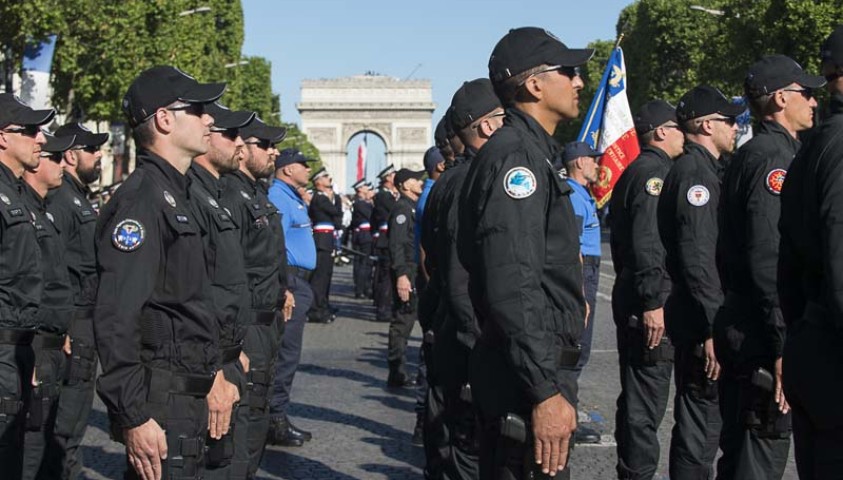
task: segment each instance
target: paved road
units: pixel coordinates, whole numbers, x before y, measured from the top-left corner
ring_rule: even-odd
[[[313,432],[314,440],[303,447],[294,449],[269,448],[265,456],[260,479],[339,479],[394,480],[422,478],[423,455],[420,449],[409,444],[415,419],[413,392],[395,393],[384,389],[387,368],[385,359],[387,324],[375,322],[371,303],[352,299],[350,267],[342,267],[335,272],[332,303],[341,309],[339,318],[331,325],[307,324],[302,364],[295,380],[291,416],[296,425]],[[581,421],[587,421],[604,433],[603,442],[600,446],[579,446],[574,453],[573,474],[574,479],[615,479],[615,454],[613,437],[615,402],[619,389],[614,331],[610,315],[610,293],[614,279],[610,260],[602,264],[592,357],[581,378]],[[92,479],[121,478],[124,459],[122,447],[108,440],[106,418],[103,405],[97,401],[85,441],[86,477]],[[667,478],[666,457],[672,419],[672,407],[660,431],[663,446],[658,480]],[[415,328],[409,353],[412,363],[417,359],[420,331]],[[791,457],[785,479],[796,479],[795,466]],[[604,248],[604,258],[608,259],[608,249]]]

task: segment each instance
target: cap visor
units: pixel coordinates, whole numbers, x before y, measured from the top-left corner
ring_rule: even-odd
[[[582,65],[588,62],[594,56],[594,49],[569,49],[567,50],[562,50],[553,56],[552,64],[555,64],[568,67],[573,67]]]
[[[255,113],[246,111],[236,111],[232,112],[231,111],[223,113],[211,115],[214,116],[214,123],[216,127],[230,129],[241,128],[249,124],[254,117]]]
[[[49,134],[45,134],[47,142],[42,147],[42,151],[53,153],[58,153],[66,151],[72,147],[76,138],[75,136],[64,136],[58,137]]]
[[[96,134],[94,133],[90,133],[85,135],[76,135],[76,140],[73,145],[80,145],[87,146],[98,147],[106,143],[109,138],[109,134],[105,133]]]
[[[735,104],[729,103],[729,104],[719,109],[718,109],[717,113],[725,116],[732,117],[736,117],[742,114],[747,110],[746,106],[742,105]]]
[[[21,125],[42,125],[51,121],[56,114],[56,111],[52,109],[47,109],[43,110],[34,110],[21,112],[19,116],[10,122]]]
[[[270,142],[274,144],[282,141],[286,138],[287,134],[286,128],[282,127],[273,127],[271,126],[267,128],[267,133],[269,134],[269,138]]]
[[[800,77],[795,82],[804,87],[812,89],[817,89],[821,88],[825,86],[827,82],[824,77],[806,74],[804,74]]]
[[[221,97],[225,91],[227,85],[223,83],[209,83],[207,84],[198,84],[178,98],[179,100],[190,103],[207,103],[215,101]]]

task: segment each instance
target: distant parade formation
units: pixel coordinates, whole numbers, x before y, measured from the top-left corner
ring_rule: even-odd
[[[617,342],[620,384],[615,423],[617,479],[654,479],[662,450],[668,453],[669,479],[782,479],[792,446],[801,479],[843,478],[843,418],[836,393],[842,389],[843,247],[843,25],[817,47],[822,72],[808,72],[787,55],[765,55],[746,68],[743,102],[735,102],[712,85],[692,85],[675,105],[654,97],[633,113],[627,100],[622,49],[616,44],[600,87],[580,136],[561,144],[554,136],[558,126],[580,117],[581,72],[596,53],[591,48],[571,48],[542,27],[513,28],[493,46],[486,77],[466,80],[455,93],[417,170],[389,164],[372,179],[357,178],[348,196],[337,190],[331,171],[296,148],[281,148],[288,130],[267,124],[251,109],[231,110],[222,103],[226,83],[202,83],[173,65],[143,69],[120,100],[136,149],[136,167],[108,199],[95,198],[89,187],[100,179],[102,150],[110,137],[72,121],[48,131],[57,111],[32,108],[12,93],[0,93],[0,463],[3,479],[79,479],[83,463],[80,450],[96,393],[107,409],[110,436],[125,446],[125,479],[255,479],[268,444],[295,449],[314,439],[288,415],[307,323],[332,324],[339,314],[330,297],[335,265],[351,264],[354,298],[370,302],[387,340],[385,388],[416,397],[413,444],[424,448],[424,478],[436,480],[569,479],[576,444],[600,443],[600,433],[578,423],[579,380],[591,357],[604,234],[615,274],[611,303]],[[753,137],[738,146],[738,119],[748,111],[754,121]],[[670,444],[661,444],[657,433],[668,410],[674,385]],[[423,334],[419,358],[409,358],[408,343],[417,321]],[[816,93],[825,88],[830,95],[830,111],[819,114]]]

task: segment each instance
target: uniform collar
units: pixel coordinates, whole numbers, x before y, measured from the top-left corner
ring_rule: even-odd
[[[415,203],[412,199],[400,193],[398,201],[404,201],[410,204],[410,205],[414,205]]]
[[[587,188],[575,180],[571,178],[565,178],[566,182],[576,191],[581,195],[588,198],[592,198]]]
[[[90,192],[90,188],[77,179],[77,178],[69,173],[65,173],[63,176],[63,182],[68,185],[78,194],[85,197],[87,199]]]
[[[689,140],[686,140],[684,147],[684,153],[687,155],[691,155],[704,158],[706,161],[702,163],[711,170],[711,172],[719,177],[724,167],[722,163],[718,158],[714,157],[708,149],[699,144]]]
[[[44,213],[46,210],[46,199],[41,197],[34,188],[24,182],[23,189],[23,195],[29,199],[28,202],[33,205],[36,206],[39,212]]]
[[[0,161],[0,180],[16,190],[19,193],[21,193],[22,183],[22,179],[15,176],[13,172],[4,164]]]
[[[273,178],[273,184],[279,185],[283,192],[285,192],[288,196],[292,198],[298,202],[304,204],[304,201],[299,194],[296,189],[293,188],[293,186],[277,178]]]
[[[190,182],[189,178],[178,171],[167,161],[158,155],[147,150],[139,150],[137,157],[139,166],[149,170],[157,171],[164,177],[167,183],[175,189],[177,193],[184,197],[189,197],[188,190]]]
[[[246,186],[251,189],[251,193],[256,194],[258,189],[257,181],[253,180],[241,171],[238,170],[232,173],[233,177],[237,179],[243,186]]]
[[[762,121],[758,128],[757,135],[769,135],[782,137],[787,144],[791,147],[791,153],[794,154],[799,150],[801,143],[798,139],[794,138],[786,129],[777,122],[773,121]]]
[[[532,117],[526,113],[514,107],[506,109],[506,116],[503,123],[526,133],[535,139],[537,144],[550,161],[559,151],[560,147],[556,140],[544,130],[544,128]]]
[[[830,107],[830,111],[832,115],[843,114],[843,93],[835,93],[831,95]]]
[[[220,199],[222,195],[222,189],[220,181],[206,168],[196,163],[192,163],[189,171],[192,178],[193,178],[210,193],[214,195],[216,199]]]

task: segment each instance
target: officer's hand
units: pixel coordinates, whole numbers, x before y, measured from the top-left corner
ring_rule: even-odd
[[[780,357],[776,359],[774,366],[775,382],[774,394],[775,392],[775,400],[782,414],[787,414],[790,409],[789,405],[785,397],[782,386],[782,358]]]
[[[240,363],[243,368],[244,372],[247,373],[249,372],[250,362],[249,357],[245,354],[246,353],[241,351],[239,358]]]
[[[225,379],[223,372],[220,369],[216,374],[215,380],[211,390],[207,396],[207,400],[209,409],[209,416],[208,427],[211,438],[218,440],[227,433],[230,427],[230,422],[233,404],[240,399],[236,387]]]
[[[167,459],[168,450],[165,432],[155,420],[151,419],[140,426],[124,430],[124,437],[128,459],[131,464],[142,480],[160,480],[162,476],[161,460]]]
[[[287,290],[285,293],[285,301],[283,309],[283,317],[285,322],[289,321],[292,317],[295,306],[295,299],[291,291]]]
[[[69,356],[72,354],[72,350],[71,339],[70,335],[66,335],[64,344],[62,348],[63,352],[67,355]]]
[[[38,386],[38,382],[36,373],[36,369],[37,368],[33,367],[33,371],[31,380],[31,384],[33,387],[37,387]]]
[[[713,342],[713,339],[709,338],[704,343],[705,367],[705,373],[708,378],[713,381],[718,380],[720,373],[720,366],[716,358]]]
[[[585,305],[585,317],[584,328],[588,328],[588,320],[590,315],[590,311],[591,307],[589,303],[586,300]]]
[[[402,302],[408,302],[410,298],[410,292],[412,288],[411,283],[409,279],[406,275],[403,275],[397,279],[396,286],[397,291],[400,298]]]
[[[646,345],[649,349],[653,349],[658,346],[665,332],[664,317],[663,307],[652,310],[643,312],[643,325],[645,332],[645,341]]]
[[[569,443],[572,435],[577,426],[577,414],[572,405],[560,394],[556,394],[540,403],[533,408],[532,417],[533,431],[535,440],[534,451],[536,464],[541,464],[543,473],[552,476],[565,468],[568,458]]]

